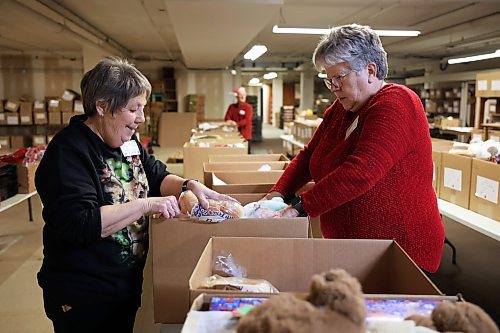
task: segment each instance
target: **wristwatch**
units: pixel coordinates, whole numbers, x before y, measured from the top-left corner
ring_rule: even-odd
[[[187,186],[190,181],[199,181],[195,179],[188,179],[184,180],[184,181],[182,185],[181,192],[184,192],[188,190]]]
[[[302,196],[300,195],[292,199],[291,204],[292,207],[298,211],[299,215],[299,217],[304,217],[308,215],[305,211],[302,206]]]

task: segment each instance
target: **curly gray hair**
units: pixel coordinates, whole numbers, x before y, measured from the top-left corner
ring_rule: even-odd
[[[85,74],[80,84],[81,88],[84,111],[87,116],[92,116],[97,113],[96,106],[96,101],[103,101],[108,103],[112,114],[127,104],[129,100],[145,92],[148,99],[151,92],[151,85],[145,76],[132,64],[125,59],[117,57],[106,57],[99,62],[96,66]]]
[[[342,62],[347,62],[353,70],[360,70],[370,63],[375,63],[377,67],[377,78],[382,80],[386,78],[388,72],[387,55],[376,32],[369,27],[356,24],[351,24],[332,28],[331,32],[323,36],[314,51],[312,60],[317,70],[321,71],[326,68]]]

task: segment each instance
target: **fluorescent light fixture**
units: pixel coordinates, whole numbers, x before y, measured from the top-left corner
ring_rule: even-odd
[[[267,47],[264,45],[255,45],[244,55],[244,59],[249,59],[253,61],[260,57],[260,56],[266,52],[267,52]]]
[[[269,80],[276,78],[279,75],[275,72],[270,72],[263,75],[263,77],[264,79]]]
[[[310,28],[288,27],[279,27],[275,24],[272,29],[273,33],[290,34],[305,34],[324,35],[329,33],[332,30],[328,28]],[[414,30],[374,30],[380,36],[406,37],[412,37],[417,36],[422,32]]]
[[[318,78],[324,79],[327,78],[327,74],[325,73],[318,73]]]
[[[261,81],[257,78],[253,78],[249,80],[248,84],[251,85],[258,85],[260,82]]]
[[[472,56],[458,58],[454,58],[447,60],[448,64],[455,64],[469,62],[484,60],[494,58],[500,57],[500,49],[499,49],[492,53],[484,54],[483,54]]]

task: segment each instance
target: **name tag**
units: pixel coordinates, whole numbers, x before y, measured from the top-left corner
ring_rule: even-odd
[[[239,114],[243,116],[247,113],[246,112],[245,110],[239,110]]]
[[[355,119],[349,127],[346,132],[345,139],[346,141],[350,134],[357,128],[359,117],[359,116],[355,118]]]
[[[132,140],[125,142],[120,148],[124,157],[135,156],[139,155],[140,153],[140,151],[136,141]]]

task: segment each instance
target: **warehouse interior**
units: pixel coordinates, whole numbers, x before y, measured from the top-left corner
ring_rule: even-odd
[[[272,32],[277,28],[304,28],[325,29],[351,23],[367,25],[379,31],[388,57],[389,70],[386,82],[406,85],[419,95],[427,115],[431,136],[438,140],[433,148],[434,168],[446,169],[442,156],[454,142],[467,143],[476,137],[500,141],[500,2],[496,0],[467,1],[463,0],[136,0],[83,1],[67,0],[0,0],[0,152],[0,157],[23,147],[47,145],[56,133],[67,125],[71,116],[78,114],[81,77],[105,56],[120,56],[132,62],[151,82],[153,90],[146,109],[146,122],[139,131],[149,151],[166,164],[169,171],[185,178],[204,179],[203,166],[196,152],[189,161],[184,145],[199,133],[191,129],[203,122],[222,122],[229,105],[235,102],[235,88],[245,87],[254,111],[253,136],[249,150],[251,155],[280,154],[290,161],[304,147],[321,121],[322,114],[336,99],[310,60],[322,34],[289,34]],[[499,279],[500,204],[496,201],[473,205],[474,164],[469,159],[467,198],[462,199],[441,189],[439,176],[434,183],[449,244],[445,244],[440,268],[428,278],[445,295],[462,295],[466,300],[479,305],[500,325]],[[0,198],[0,326],[7,332],[53,332],[52,324],[44,313],[42,291],[35,280],[43,258],[42,229],[44,224],[40,199],[31,183],[31,189],[15,205]],[[151,253],[145,267],[142,306],[137,316],[134,332],[182,332],[183,320],[164,318],[155,298],[155,270]],[[254,45],[264,45],[268,50],[254,60],[244,58]],[[416,36],[384,36],[382,30],[418,31]],[[500,179],[500,166],[494,165],[487,174],[496,184],[496,196]],[[489,53],[485,60],[450,63],[451,59],[475,56]],[[53,100],[62,100],[56,119],[50,109]],[[46,119],[37,122],[37,103],[42,103]],[[27,122],[23,122],[23,103],[31,105]],[[71,107],[63,110],[68,94]],[[14,105],[16,112],[10,111],[8,105]],[[8,121],[14,113],[17,120]],[[190,166],[196,162],[196,171]]]

